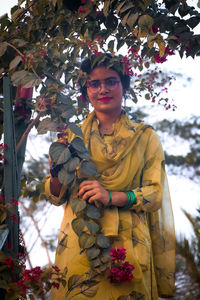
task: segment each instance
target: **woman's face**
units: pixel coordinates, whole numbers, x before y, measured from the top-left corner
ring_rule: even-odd
[[[90,101],[96,112],[120,114],[121,112],[122,99],[123,93],[123,89],[121,81],[119,76],[117,72],[111,69],[109,69],[103,66],[99,66],[94,69],[89,75],[90,79],[87,85],[87,94]]]

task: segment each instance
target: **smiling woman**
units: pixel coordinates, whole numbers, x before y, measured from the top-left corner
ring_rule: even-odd
[[[75,184],[62,185],[55,173],[48,177],[45,187],[47,196],[50,202],[57,205],[66,204],[65,213],[60,232],[55,264],[62,270],[67,267],[68,288],[71,283],[70,275],[82,276],[87,281],[78,282],[77,286],[81,285],[79,291],[72,291],[72,297],[78,300],[85,299],[84,282],[89,282],[94,285],[90,289],[95,287],[95,291],[92,295],[94,300],[117,300],[124,296],[147,300],[157,300],[158,296],[169,297],[173,295],[174,290],[175,244],[173,218],[170,199],[164,165],[164,157],[163,150],[157,135],[151,127],[142,122],[138,123],[131,121],[122,108],[122,99],[130,84],[130,77],[125,74],[123,67],[117,58],[102,54],[98,63],[88,59],[81,66],[83,72],[87,73],[87,78],[81,89],[83,96],[88,98],[94,108],[93,112],[89,114],[81,126],[84,142],[88,150],[91,160],[96,166],[98,173],[87,178],[79,176]],[[58,289],[52,288],[51,300],[64,300],[69,291],[64,285]],[[70,150],[75,139],[73,134],[69,130],[66,134],[67,141],[66,148]],[[113,253],[123,253],[123,259],[113,259]],[[70,169],[75,157],[65,163],[65,168]],[[79,166],[75,165],[74,173],[79,174]],[[61,141],[66,143],[65,138]],[[127,261],[122,263],[126,257]],[[68,150],[64,152],[70,154]],[[78,203],[79,207],[74,207]],[[114,58],[115,64],[112,64]]]

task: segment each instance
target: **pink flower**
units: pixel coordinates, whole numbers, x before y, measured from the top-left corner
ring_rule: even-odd
[[[136,53],[137,55],[138,51],[134,48],[130,48],[128,51],[128,53]]]
[[[79,12],[77,13],[84,14],[87,12],[87,9],[79,8],[78,11]]]
[[[156,53],[154,56],[156,62],[158,63],[162,63],[166,61],[167,61],[167,60],[166,56],[162,56],[161,58],[159,53]]]
[[[126,256],[126,249],[123,247],[122,247],[118,249],[113,248],[110,250],[110,254],[112,258],[112,260],[123,261],[125,260]]]
[[[52,286],[55,288],[59,289],[59,285],[60,287],[59,283],[53,282],[52,281]]]
[[[175,55],[175,53],[169,46],[168,44],[165,49],[165,54],[168,55]]]
[[[16,215],[14,215],[10,216],[11,220],[12,218],[14,222],[17,223],[18,223],[18,219]]]
[[[152,31],[156,34],[158,32],[158,28],[154,26],[152,26]]]
[[[97,56],[101,56],[102,54],[102,53],[96,50],[94,50],[91,52]]]
[[[18,201],[14,198],[11,198],[10,200],[12,203],[12,205],[16,205],[17,206],[18,205]]]
[[[52,266],[52,267],[55,271],[59,273],[60,271],[60,269],[55,265]]]

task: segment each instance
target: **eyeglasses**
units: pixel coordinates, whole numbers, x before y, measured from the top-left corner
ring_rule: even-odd
[[[87,81],[86,86],[92,93],[98,93],[100,90],[102,86],[102,82],[103,83],[106,89],[110,91],[114,90],[118,85],[121,82],[115,78],[108,78],[106,79],[101,81],[99,80],[95,80]]]

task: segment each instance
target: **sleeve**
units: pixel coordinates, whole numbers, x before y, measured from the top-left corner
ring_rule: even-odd
[[[48,175],[45,182],[45,193],[49,202],[54,205],[59,206],[66,202],[68,197],[68,191],[66,186],[62,186],[60,193],[61,194],[57,197],[55,196],[51,193],[50,184],[51,175]]]
[[[142,141],[140,147],[145,147],[144,156],[144,161],[142,169],[141,167],[140,181],[139,186],[133,190],[136,196],[136,204],[132,206],[132,209],[138,211],[142,210],[148,212],[153,212],[158,210],[161,206],[164,187],[165,177],[165,163],[163,150],[158,136],[153,129],[149,129],[144,132],[146,136]],[[148,141],[145,143],[145,139]]]

